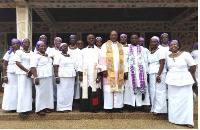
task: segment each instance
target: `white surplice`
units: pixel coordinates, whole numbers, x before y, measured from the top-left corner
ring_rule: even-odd
[[[135,106],[139,107],[143,105],[150,105],[150,102],[148,88],[147,79],[148,65],[146,52],[145,52],[143,47],[141,45],[141,52],[142,56],[141,59],[143,67],[144,73],[144,77],[145,81],[146,89],[145,99],[143,101],[142,98],[142,93],[137,89],[136,88],[137,93],[135,96],[132,83],[132,78],[130,70],[130,63],[129,66],[129,72],[128,77],[129,83],[129,87],[125,87],[124,96],[124,104],[131,105],[131,106]],[[136,56],[135,59],[136,66],[135,64],[136,70],[136,82],[137,86],[140,86],[139,74],[139,70],[137,62],[137,46],[133,46],[134,55]],[[130,56],[130,51],[129,53],[129,58]],[[129,46],[130,48],[130,45]]]

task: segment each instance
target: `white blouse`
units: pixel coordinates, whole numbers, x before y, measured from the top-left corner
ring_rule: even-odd
[[[165,47],[164,47],[160,45],[159,44],[158,48],[163,50],[165,52],[166,56],[166,57],[171,54],[171,52],[169,46]]]
[[[3,58],[3,60],[8,61],[8,64],[6,72],[9,73],[16,73],[17,66],[15,60],[15,54],[13,51],[10,55],[7,51]]]
[[[165,52],[161,51],[163,50],[159,48],[156,52],[152,54],[149,52],[148,56],[149,70],[149,74],[158,73],[160,65],[159,60],[163,59],[167,59],[166,58]],[[166,72],[166,64],[164,64],[164,67],[162,73]]]
[[[38,78],[42,78],[49,77],[53,75],[52,62],[52,58],[50,57],[46,57],[39,54],[35,54],[34,56],[33,54],[30,62],[30,67],[35,67],[37,71],[37,76]]]
[[[196,65],[195,61],[194,60],[188,52],[183,52],[180,56],[173,58],[167,57],[167,65],[168,71],[166,77],[166,84],[177,86],[183,86],[193,84],[194,82],[193,78],[191,74],[188,69],[191,66]]]
[[[191,53],[191,54],[195,61],[198,66],[198,50],[193,50]]]
[[[49,56],[54,58],[56,55],[59,55],[57,54],[62,52],[54,48],[51,48],[50,52],[48,54]]]
[[[76,60],[77,65],[77,69],[75,70],[80,71],[82,70],[81,66],[82,62],[82,50],[78,49],[80,48],[72,49],[71,50],[68,46],[68,55],[69,53],[71,57],[72,55],[77,61]]]
[[[30,60],[33,54],[33,53],[31,50],[30,53],[25,53],[25,52],[21,50],[17,50],[15,54],[15,61],[19,62],[28,70],[30,70]],[[26,72],[21,69],[18,67],[17,66],[16,74],[26,74]]]
[[[64,55],[60,54],[59,54],[55,56],[53,64],[55,65],[59,65],[58,70],[58,76],[61,77],[75,77],[76,75],[76,71],[77,65],[76,58],[70,55],[70,57],[65,57]]]

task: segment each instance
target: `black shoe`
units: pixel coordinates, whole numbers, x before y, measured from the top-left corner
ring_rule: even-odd
[[[129,106],[128,109],[129,112],[132,113],[136,110],[135,109],[133,106]]]
[[[13,113],[17,112],[15,111],[17,110],[11,110],[8,112]]]
[[[143,106],[141,106],[139,110],[146,113],[150,113],[148,112],[150,111]]]
[[[93,110],[92,113],[97,113],[98,111],[97,110]]]
[[[109,109],[104,110],[107,112],[105,113],[112,113],[112,111],[113,110]]]
[[[118,108],[116,112],[121,113],[123,113],[123,109],[122,108]]]

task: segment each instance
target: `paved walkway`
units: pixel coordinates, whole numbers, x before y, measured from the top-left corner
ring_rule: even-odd
[[[20,119],[17,113],[8,113],[0,109],[0,127],[1,129],[5,128],[12,129],[16,128],[20,129],[25,128],[33,128],[31,129],[45,128],[51,129],[57,128],[55,129],[63,128],[67,129],[72,128],[77,129],[75,128],[80,128],[84,129],[88,128],[95,129],[93,128],[103,129],[107,128],[108,129],[112,128],[113,129],[127,129],[125,128],[134,129],[169,129],[186,129],[189,127],[177,125],[168,122],[166,113],[165,115],[160,115],[156,116],[151,114],[152,113],[146,113],[138,111],[131,113],[130,113],[126,110],[122,113],[116,113],[108,114],[103,111],[97,113],[93,113],[85,112],[83,113],[78,111],[78,108],[76,103],[74,106],[73,112],[67,113],[61,113],[55,112],[45,115],[47,116],[42,117],[38,115],[33,112],[30,116],[25,119]],[[198,127],[198,97],[195,99],[194,116],[195,129],[199,128]],[[1,104],[2,98],[3,94],[4,93],[0,92],[0,106]]]

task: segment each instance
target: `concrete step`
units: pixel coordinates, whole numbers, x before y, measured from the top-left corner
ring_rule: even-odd
[[[79,112],[79,109],[78,104],[76,101],[73,105],[73,111],[68,113],[64,113],[56,112],[55,110],[51,113],[48,114],[44,116],[41,116],[33,112],[27,117],[26,116],[25,120],[75,120],[102,119],[127,119],[136,120],[140,119],[147,120],[168,120],[168,114],[154,115],[150,113],[146,113],[139,111],[135,111],[132,113],[128,112],[127,108],[125,107],[123,113],[107,113],[104,111],[103,110],[97,113],[85,112]],[[12,113],[6,112],[1,109],[0,110],[0,120],[5,120],[3,121],[12,120],[22,120],[18,115],[18,113]],[[195,100],[194,107],[194,120],[198,120],[198,96]],[[148,107],[149,112],[150,111],[150,107]],[[34,106],[33,104],[33,108],[34,110]],[[0,94],[1,96],[3,95],[1,94]],[[2,97],[1,100],[2,102]],[[1,101],[0,104],[1,106]]]
[[[127,112],[129,111],[125,111],[122,113],[107,113],[103,111],[97,112],[99,113],[84,112],[80,112],[77,110],[72,111],[74,112],[64,113],[58,112],[54,112],[44,115],[46,116],[41,116],[33,112],[27,117],[23,119],[28,120],[73,120],[98,119],[129,119],[136,120],[140,119],[147,120],[168,120],[168,118],[167,114],[155,115],[154,115],[151,113],[146,113],[137,111],[132,113]],[[19,113],[9,113],[1,110],[0,113],[0,120],[21,120],[21,119],[18,114]],[[198,120],[198,114],[194,114],[194,120]]]

